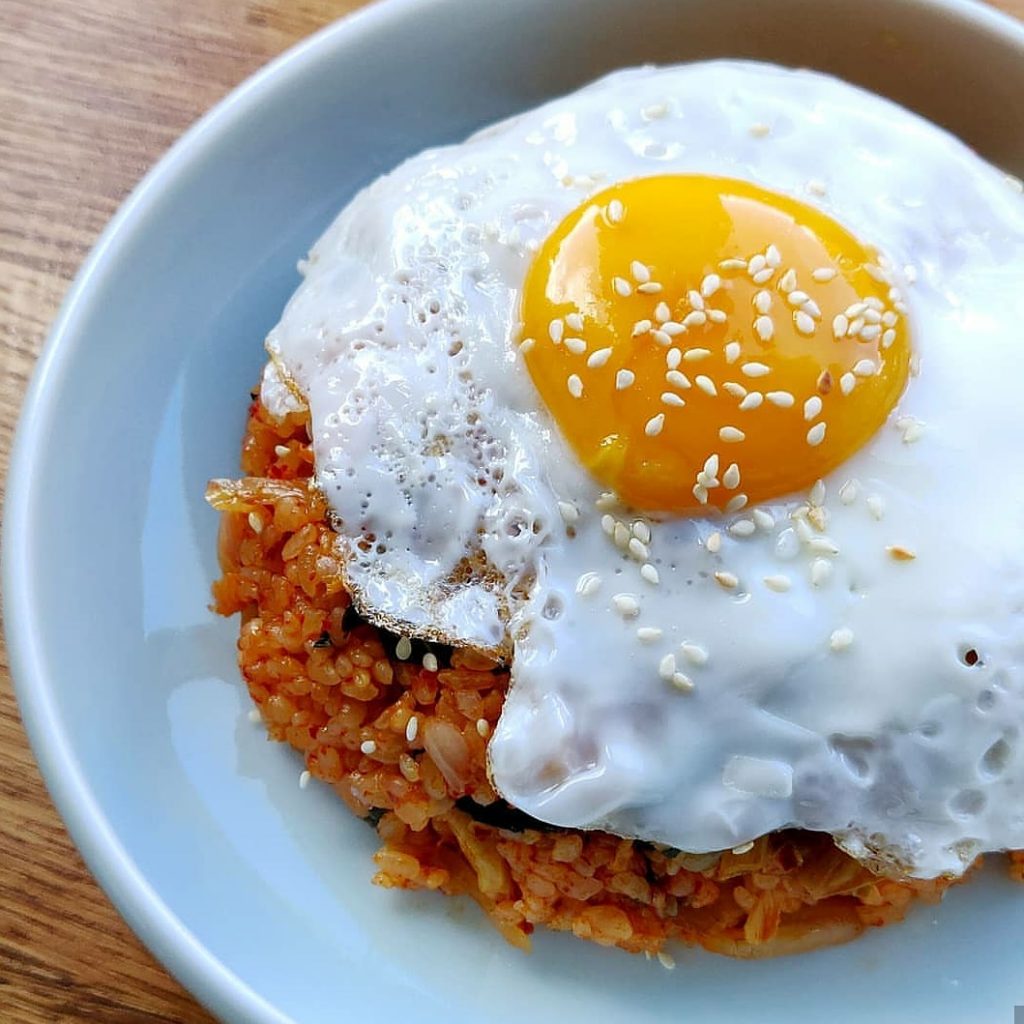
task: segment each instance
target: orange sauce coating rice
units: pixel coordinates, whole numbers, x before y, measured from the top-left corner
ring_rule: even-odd
[[[213,482],[207,497],[223,513],[219,555],[223,574],[213,587],[215,611],[242,616],[238,650],[240,669],[270,737],[300,751],[310,776],[333,787],[354,814],[374,825],[381,841],[373,880],[384,887],[417,888],[472,896],[508,941],[525,950],[537,925],[568,932],[601,944],[658,956],[670,967],[666,943],[677,941],[732,956],[757,957],[800,952],[852,939],[867,927],[900,921],[914,901],[936,902],[951,882],[880,878],[838,849],[827,834],[791,831],[763,837],[745,849],[695,856],[597,831],[555,829],[526,818],[500,801],[486,776],[486,741],[500,713],[508,680],[508,669],[470,651],[408,644],[356,617],[343,584],[324,501],[311,483],[313,460],[304,412],[275,420],[254,397],[242,449],[242,480]],[[1010,854],[1013,876],[1024,876],[1024,853]]]

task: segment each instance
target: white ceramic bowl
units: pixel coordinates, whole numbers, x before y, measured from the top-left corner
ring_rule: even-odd
[[[1024,894],[994,869],[902,925],[805,958],[751,964],[686,954],[675,971],[559,936],[541,935],[531,958],[507,948],[472,905],[431,896],[388,893],[369,886],[374,836],[322,788],[298,789],[299,759],[251,726],[234,661],[235,622],[215,620],[206,607],[214,574],[216,517],[201,500],[206,478],[234,473],[247,396],[262,362],[261,341],[296,282],[295,262],[352,191],[404,157],[572,88],[613,67],[724,55],[748,56],[823,68],[890,95],[953,129],[1008,170],[1024,170],[1024,29],[988,9],[965,2],[752,0],[392,0],[327,29],[268,67],[205,117],[149,175],[113,221],[77,279],[37,369],[17,437],[4,524],[4,591],[8,642],[24,720],[52,795],[91,868],[129,922],[170,969],[213,1011],[231,1021],[324,1024],[350,1018],[509,1022],[759,1020],[1006,1022],[1024,998],[1024,961],[1017,942],[1024,924]]]

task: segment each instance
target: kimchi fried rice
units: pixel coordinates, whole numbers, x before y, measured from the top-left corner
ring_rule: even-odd
[[[219,550],[223,576],[213,585],[214,609],[222,615],[240,614],[239,665],[271,739],[288,743],[303,755],[309,776],[333,787],[354,814],[373,825],[380,839],[374,881],[381,886],[470,895],[509,942],[525,951],[536,926],[570,932],[579,938],[672,962],[664,947],[675,941],[738,957],[763,957],[801,952],[853,939],[866,928],[900,921],[915,901],[936,902],[954,881],[881,878],[837,848],[827,834],[786,830],[719,854],[693,854],[604,832],[555,828],[529,818],[504,803],[489,782],[485,761],[487,740],[500,714],[509,676],[508,668],[477,653],[397,638],[356,616],[345,588],[325,501],[312,483],[313,460],[305,411],[274,418],[254,393],[242,450],[242,480],[211,482],[207,499],[223,514]],[[1024,853],[1010,853],[1011,870],[1018,879],[1024,874]]]

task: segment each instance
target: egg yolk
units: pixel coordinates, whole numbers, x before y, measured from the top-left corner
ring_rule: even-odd
[[[568,214],[538,252],[527,276],[522,302],[520,351],[538,390],[566,439],[592,475],[630,505],[647,510],[689,514],[716,508],[730,511],[805,488],[853,455],[883,424],[905,387],[911,354],[905,307],[886,260],[820,210],[746,182],[709,176],[668,175],[623,182],[598,194]]]

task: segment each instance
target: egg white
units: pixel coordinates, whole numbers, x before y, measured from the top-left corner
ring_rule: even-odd
[[[1020,333],[1024,318],[1024,211],[1016,184],[943,131],[896,105],[827,76],[737,61],[623,71],[453,146],[422,153],[358,194],[316,245],[267,348],[310,405],[318,480],[336,516],[350,584],[363,611],[394,629],[514,653],[510,694],[488,750],[494,783],[511,804],[562,826],[600,827],[698,852],[728,848],[783,826],[829,831],[853,854],[920,877],[961,872],[980,851],[1024,845],[1024,479],[1015,449],[1022,425]],[[615,507],[578,464],[540,401],[516,351],[520,291],[533,254],[553,227],[587,196],[617,180],[685,171],[742,178],[819,206],[892,259],[906,295],[919,370],[886,427],[812,496],[828,523],[813,546],[790,517],[810,496],[801,494],[733,517],[648,521],[655,585],[604,534],[603,514],[630,523],[643,514]],[[667,663],[694,683],[687,693],[665,680]],[[271,404],[283,395],[272,379],[263,396]],[[755,524],[750,535],[731,529],[739,518]]]

